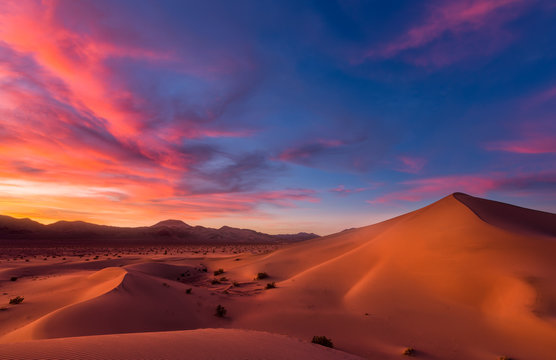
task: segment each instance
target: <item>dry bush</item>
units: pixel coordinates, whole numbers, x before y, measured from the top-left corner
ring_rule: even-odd
[[[327,347],[333,348],[333,344],[331,339],[330,339],[325,336],[314,336],[311,342],[317,344]]]
[[[24,298],[25,297],[19,296],[14,297],[16,298],[12,298],[9,300],[9,304],[19,304],[23,302]]]

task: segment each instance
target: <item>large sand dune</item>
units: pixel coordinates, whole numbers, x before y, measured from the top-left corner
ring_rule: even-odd
[[[204,332],[154,333],[163,331],[208,328],[226,328],[259,330],[309,340],[315,335],[327,335],[339,349],[371,359],[398,359],[406,347],[414,347],[419,357],[425,359],[495,359],[503,354],[518,359],[547,359],[556,357],[556,239],[554,235],[555,215],[476,198],[463,194],[454,194],[420,210],[377,224],[291,245],[266,255],[240,254],[196,257],[162,256],[137,256],[107,261],[37,264],[2,264],[1,281],[18,274],[28,274],[17,282],[2,281],[2,288],[10,295],[25,294],[25,302],[0,313],[0,353],[21,354],[32,357],[25,349],[55,353],[57,346],[63,353],[71,340],[86,353],[94,340],[113,344],[131,339],[130,335],[65,339],[72,336],[149,332],[148,336],[163,344],[173,341],[164,337],[183,336],[186,343]],[[285,340],[268,334],[233,332],[222,334],[224,340],[233,335],[246,338],[238,354],[260,340],[264,344],[276,342],[275,352]],[[211,270],[224,268],[226,280],[213,284]],[[213,315],[217,304],[223,304],[229,311],[224,319]],[[258,272],[267,272],[269,279],[252,280]],[[263,290],[267,282],[276,282],[277,289]],[[43,279],[32,278],[40,273],[51,274]],[[48,338],[62,338],[57,340],[33,342]],[[9,344],[27,340],[26,345]],[[261,353],[253,352],[252,358],[259,358]]]

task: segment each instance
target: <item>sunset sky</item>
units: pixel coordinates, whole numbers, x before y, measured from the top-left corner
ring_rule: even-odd
[[[216,227],[228,225],[275,233],[306,231],[323,235],[351,227],[367,225],[420,207],[456,191],[552,212],[556,212],[556,2],[549,0],[360,1],[20,1],[0,1],[0,214],[31,218],[46,224],[61,219],[129,226],[148,225],[172,217],[193,224]]]

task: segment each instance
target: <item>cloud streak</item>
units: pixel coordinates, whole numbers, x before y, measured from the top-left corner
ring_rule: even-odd
[[[376,58],[390,59],[399,56],[414,64],[421,66],[443,67],[470,57],[492,54],[507,46],[513,39],[512,35],[503,29],[504,24],[516,18],[527,5],[527,1],[521,0],[464,0],[460,1],[435,1],[427,3],[426,15],[421,21],[405,30],[401,35],[391,41],[368,50],[363,54],[363,59]]]

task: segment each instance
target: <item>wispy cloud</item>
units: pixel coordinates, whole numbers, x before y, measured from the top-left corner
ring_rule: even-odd
[[[391,41],[369,49],[362,55],[362,60],[370,58],[388,59],[400,56],[404,59],[417,65],[426,66],[442,67],[469,57],[489,55],[505,47],[513,40],[513,36],[502,25],[519,16],[522,11],[530,2],[523,0],[463,0],[461,1],[436,1],[429,3],[426,13],[422,19],[407,29],[399,36]]]
[[[416,174],[420,172],[428,161],[424,158],[411,156],[399,156],[398,159],[400,163],[395,169],[397,171]]]
[[[426,178],[415,180],[400,182],[400,190],[390,192],[367,201],[369,204],[382,204],[394,202],[415,202],[430,199],[436,199],[457,191],[469,193],[478,196],[483,196],[494,191],[505,192],[534,193],[539,191],[543,192],[546,196],[556,196],[556,174],[552,172],[543,172],[545,173],[524,174],[514,175],[499,173],[488,174],[484,175],[472,174],[454,175]]]

